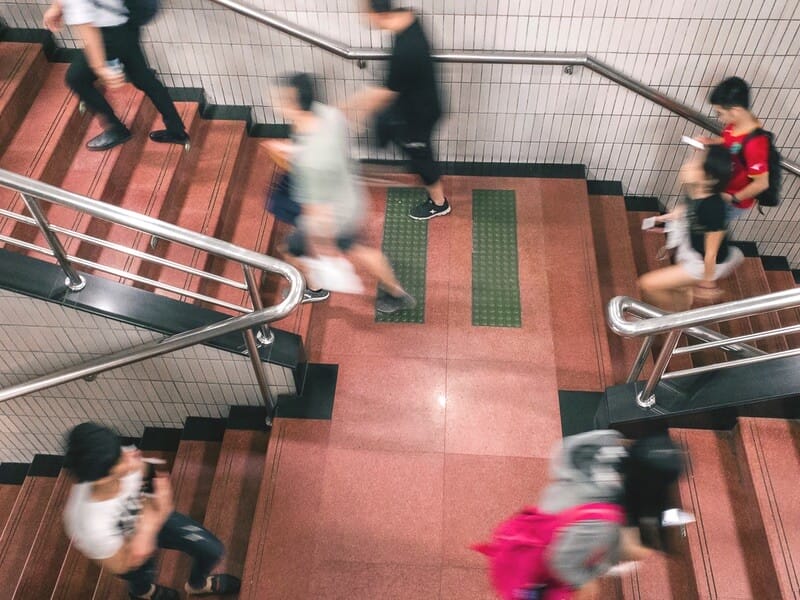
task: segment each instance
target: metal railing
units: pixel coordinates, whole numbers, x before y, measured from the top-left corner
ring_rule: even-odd
[[[259,355],[258,345],[272,343],[273,337],[266,324],[285,317],[300,303],[305,283],[299,271],[286,263],[262,254],[144,215],[76,194],[0,168],[0,186],[19,193],[33,216],[28,217],[4,210],[0,214],[30,224],[37,225],[47,241],[49,249],[6,236],[0,237],[3,241],[31,250],[43,252],[54,257],[66,275],[65,286],[76,292],[86,285],[85,279],[74,269],[73,262],[196,299],[210,302],[246,313],[219,322],[162,338],[0,390],[0,402],[96,374],[211,340],[230,333],[243,332],[244,340],[254,371],[259,390],[270,415],[275,405]],[[239,282],[100,239],[49,224],[39,204],[40,200],[67,207],[90,216],[133,229],[158,239],[185,245],[239,264],[243,273],[243,282]],[[67,254],[56,233],[70,235],[85,242],[90,242],[223,284],[247,291],[253,304],[251,309],[222,302],[210,297],[110,268]],[[263,308],[253,269],[280,275],[290,283],[288,294],[279,305]],[[259,329],[258,336],[252,332],[254,327]]]
[[[645,337],[627,381],[631,383],[638,379],[655,335],[666,334],[666,339],[657,357],[652,371],[642,391],[637,394],[637,402],[642,409],[652,407],[656,400],[654,392],[660,381],[667,380],[783,358],[800,355],[800,347],[770,353],[740,344],[751,341],[795,333],[800,331],[799,325],[781,327],[760,332],[732,337],[713,332],[715,339],[709,339],[700,344],[677,348],[680,337],[685,333],[699,339],[697,328],[734,319],[752,316],[784,309],[800,307],[800,288],[798,288],[676,313],[665,313],[645,303],[629,297],[617,296],[609,302],[607,313],[609,327],[616,333],[625,337]],[[697,352],[714,348],[737,352],[740,357],[726,362],[717,363],[664,373],[672,356]],[[633,315],[637,320],[628,320],[625,315]]]
[[[722,131],[718,124],[707,116],[683,104],[661,92],[634,79],[588,54],[574,53],[540,53],[491,50],[493,51],[438,51],[431,54],[434,60],[445,63],[543,65],[586,68],[610,80],[707,130],[718,134]],[[364,67],[367,61],[386,60],[391,56],[385,49],[353,48],[275,15],[258,10],[234,0],[211,0],[216,3],[255,21],[345,59],[358,61],[359,66]],[[800,165],[783,159],[781,165],[788,172],[800,177]]]

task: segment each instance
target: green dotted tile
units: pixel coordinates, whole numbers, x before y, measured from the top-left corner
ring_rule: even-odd
[[[472,322],[476,326],[521,327],[521,317],[517,245],[516,203],[514,191],[498,190],[473,190]]]
[[[416,298],[418,304],[414,309],[401,311],[391,314],[374,313],[376,322],[395,323],[424,323],[425,288],[427,253],[427,222],[413,220],[408,215],[411,208],[425,201],[427,197],[426,190],[419,188],[390,188],[387,192],[386,212],[383,239],[383,251],[392,265],[397,277],[407,292]]]

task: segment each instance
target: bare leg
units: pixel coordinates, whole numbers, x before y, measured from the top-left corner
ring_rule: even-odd
[[[394,296],[399,296],[404,293],[404,289],[397,279],[391,266],[387,258],[378,250],[359,244],[354,244],[346,254],[349,259],[378,279],[379,283],[385,288],[388,293]]]
[[[682,310],[675,306],[675,292],[693,285],[696,280],[692,277],[679,265],[675,265],[650,272],[639,278],[638,284],[643,296],[644,300],[666,310]],[[683,304],[686,300],[685,294],[682,299]]]
[[[429,186],[426,186],[426,189],[430,197],[436,205],[440,206],[444,205],[445,201],[445,197],[441,177],[437,182]]]

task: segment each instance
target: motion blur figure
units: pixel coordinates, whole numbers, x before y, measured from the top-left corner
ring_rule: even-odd
[[[683,452],[673,444],[667,436],[655,436],[628,443],[617,431],[599,430],[566,437],[555,453],[550,464],[550,482],[541,495],[538,506],[525,509],[499,526],[491,542],[475,547],[490,557],[490,574],[496,590],[507,600],[598,600],[598,579],[622,561],[639,561],[648,558],[653,551],[641,543],[639,532],[642,527],[660,529],[662,515],[669,506],[669,490],[683,471]]]
[[[59,32],[65,23],[75,28],[83,44],[83,52],[71,64],[66,75],[67,84],[92,112],[98,114],[103,122],[104,132],[87,142],[87,148],[96,151],[108,150],[129,140],[132,134],[117,116],[103,95],[95,86],[96,81],[111,89],[124,85],[125,78],[149,97],[161,115],[166,129],[150,132],[150,139],[156,142],[184,144],[190,141],[182,120],[167,90],[149,67],[140,43],[140,27],[129,20],[129,13],[123,0],[55,0],[44,14],[43,25],[52,32]]]
[[[132,447],[122,448],[118,436],[110,429],[87,421],[75,427],[68,435],[65,465],[76,481],[70,491],[64,515],[65,529],[75,547],[89,558],[98,562],[103,569],[120,577],[128,582],[129,595],[131,599],[176,600],[180,597],[176,590],[155,584],[157,552],[159,548],[178,550],[190,556],[194,562],[184,591],[190,596],[237,593],[241,584],[237,578],[228,574],[209,575],[224,553],[224,547],[217,538],[200,524],[173,510],[172,491],[168,477],[150,472],[152,465],[143,461],[140,452]],[[152,489],[147,491],[147,479],[152,480]]]
[[[444,194],[439,167],[435,159],[431,139],[432,133],[442,114],[441,102],[429,43],[417,17],[411,10],[394,8],[392,0],[362,0],[365,4],[366,14],[371,26],[391,32],[394,36],[386,83],[380,87],[369,87],[350,100],[345,108],[357,118],[366,112],[367,118],[374,116],[378,140],[382,147],[391,141],[398,145],[409,159],[412,169],[422,180],[428,192],[426,201],[411,209],[409,216],[416,220],[426,220],[448,214],[451,208]]]
[[[316,101],[313,78],[307,73],[298,73],[284,79],[280,92],[280,108],[292,126],[292,145],[285,148],[292,175],[294,198],[302,206],[296,229],[287,239],[288,259],[308,276],[307,262],[299,259],[303,257],[317,258],[339,253],[374,276],[379,282],[379,290],[376,306],[377,311],[388,313],[413,308],[417,302],[404,289],[396,277],[387,258],[378,250],[369,247],[359,241],[360,232],[367,210],[365,191],[355,177],[348,144],[347,122],[339,110]],[[323,290],[308,289],[305,294],[306,302],[325,298],[328,294]],[[281,153],[279,143],[274,143],[272,153]]]

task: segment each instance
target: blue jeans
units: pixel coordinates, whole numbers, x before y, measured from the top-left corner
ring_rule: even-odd
[[[157,537],[157,548],[178,550],[192,557],[193,563],[188,583],[195,588],[205,587],[206,580],[214,566],[219,562],[224,552],[224,546],[214,535],[197,522],[182,514],[173,512],[164,524]],[[148,593],[156,577],[156,553],[139,568],[119,576],[128,582],[129,591],[132,596],[141,596]]]

